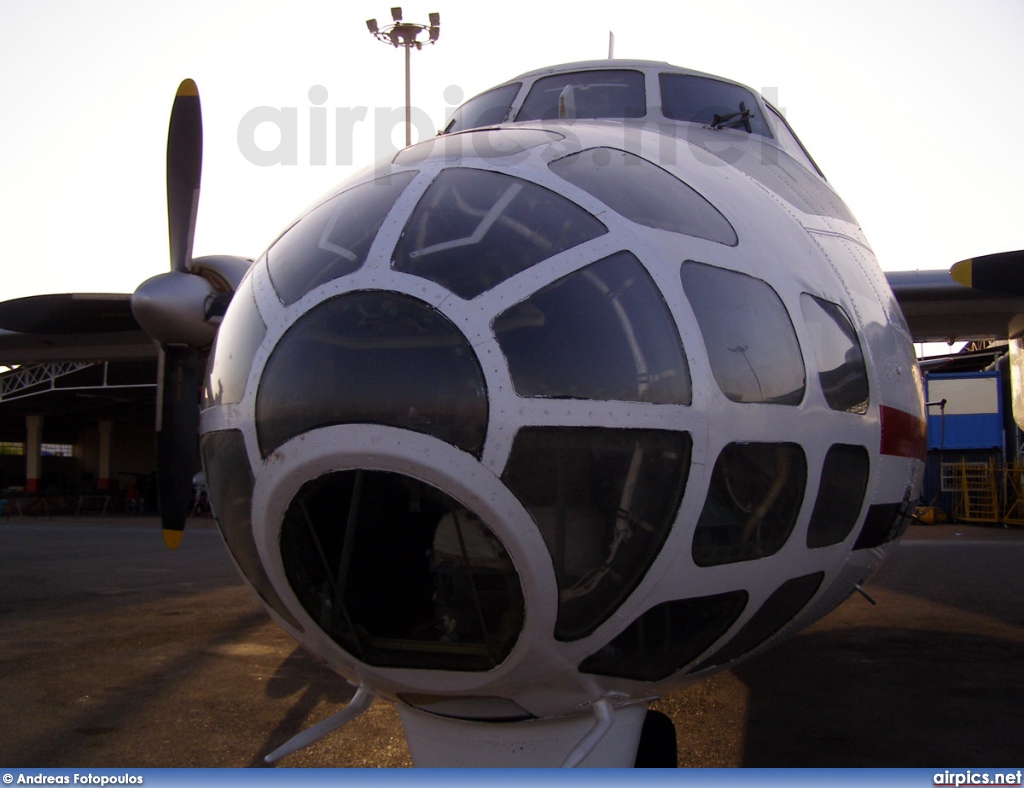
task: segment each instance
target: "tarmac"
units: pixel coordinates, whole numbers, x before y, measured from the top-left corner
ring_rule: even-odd
[[[0,766],[25,768],[260,767],[264,756],[301,730],[337,711],[353,694],[348,684],[294,644],[269,618],[240,581],[210,520],[191,521],[179,551],[163,549],[156,521],[120,518],[13,518],[0,525]],[[738,667],[672,693],[654,703],[676,723],[680,767],[1020,767],[1024,746],[1024,528],[913,525],[893,557],[865,588],[877,606],[857,594],[806,631]],[[411,765],[396,711],[388,702],[376,701],[365,714],[315,744],[278,762],[283,767],[403,767]]]

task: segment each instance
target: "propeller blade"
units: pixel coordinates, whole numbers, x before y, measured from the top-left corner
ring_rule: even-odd
[[[171,270],[187,273],[191,261],[201,179],[203,136],[200,99],[196,82],[186,78],[179,86],[174,102],[168,131],[167,152],[167,204]]]
[[[167,546],[173,549],[179,545],[193,499],[193,478],[198,468],[198,448],[200,367],[198,351],[189,347],[171,346],[162,348],[159,371],[157,413],[158,417],[156,441],[158,494],[164,541]]]
[[[958,262],[950,270],[950,276],[956,281],[964,286],[979,290],[1001,293],[1005,295],[1024,295],[1024,250],[1018,250],[981,256]]]
[[[203,135],[201,109],[198,88],[192,79],[180,82],[173,104],[168,132],[166,161],[168,228],[171,275],[169,287],[161,277],[148,280],[133,295],[133,312],[143,315],[147,332],[160,344],[156,436],[158,493],[164,541],[172,549],[179,546],[194,494],[192,480],[197,469],[200,379],[198,350],[189,344],[194,340],[188,331],[181,345],[173,335],[169,340],[160,326],[167,314],[187,317],[195,295],[189,287],[183,314],[177,278],[190,272],[201,177]],[[205,301],[206,292],[199,292],[200,302]],[[205,318],[205,306],[201,305],[200,315]],[[203,328],[204,318],[196,321]]]

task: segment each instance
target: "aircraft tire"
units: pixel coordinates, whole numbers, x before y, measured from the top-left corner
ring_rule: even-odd
[[[678,752],[675,727],[671,719],[660,711],[648,710],[643,725],[634,766],[636,768],[678,768]]]

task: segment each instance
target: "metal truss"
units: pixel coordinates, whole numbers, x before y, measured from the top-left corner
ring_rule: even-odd
[[[94,362],[52,362],[16,367],[0,374],[0,403],[13,401],[53,391],[109,389],[152,387],[156,384],[109,384],[107,379],[108,363],[102,361],[102,383],[87,385],[69,385],[59,386],[56,381],[86,369],[100,365]]]

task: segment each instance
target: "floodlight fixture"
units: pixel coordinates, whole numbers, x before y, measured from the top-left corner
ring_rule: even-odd
[[[368,31],[379,40],[396,48],[401,47],[405,50],[405,101],[406,145],[411,145],[411,99],[410,76],[410,53],[412,49],[422,49],[423,45],[436,43],[439,37],[440,14],[435,12],[429,14],[429,25],[402,21],[402,7],[392,7],[391,12],[394,24],[380,29],[375,18],[366,21]]]

